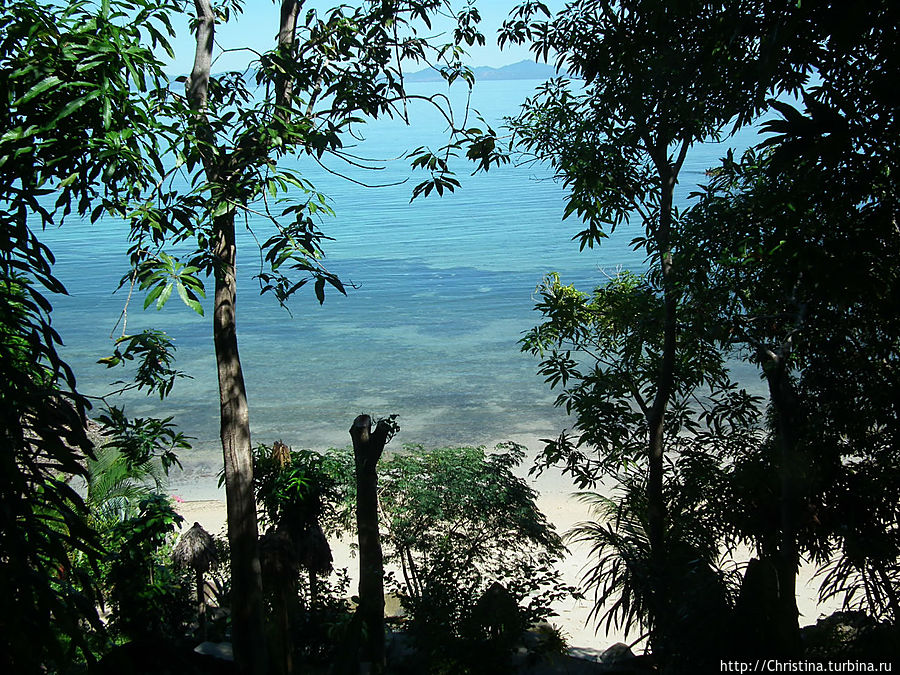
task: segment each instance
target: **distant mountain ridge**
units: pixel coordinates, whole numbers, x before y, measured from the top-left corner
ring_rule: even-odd
[[[477,81],[518,80],[545,80],[559,76],[554,66],[527,60],[522,61],[497,68],[486,66],[477,66],[472,69]],[[405,75],[406,82],[441,82],[443,78],[438,71],[432,68],[428,68]]]

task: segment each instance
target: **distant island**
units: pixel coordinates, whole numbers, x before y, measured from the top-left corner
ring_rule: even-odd
[[[523,60],[516,63],[497,68],[486,66],[475,66],[473,70],[477,81],[518,80],[545,80],[561,75],[554,66],[527,60]],[[443,76],[435,69],[431,67],[405,75],[406,82],[436,82],[443,81]]]

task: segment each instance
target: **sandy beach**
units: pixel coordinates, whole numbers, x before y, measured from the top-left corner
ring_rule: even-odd
[[[184,529],[197,522],[212,534],[226,533],[226,514],[224,490],[217,487],[215,478],[210,477],[189,482],[174,482],[168,491],[175,499],[176,510],[184,517]],[[558,614],[549,621],[562,629],[570,647],[587,648],[600,651],[617,642],[633,643],[640,636],[631,632],[626,638],[623,631],[613,628],[607,632],[604,625],[598,629],[588,619],[593,605],[592,592],[588,591],[584,600],[560,601],[554,608]],[[575,488],[567,477],[562,476],[558,470],[549,470],[537,478],[529,477],[528,481],[539,493],[538,506],[561,535],[577,524],[590,518],[589,508],[574,497]],[[826,605],[817,603],[817,583],[809,583],[816,569],[807,565],[802,568],[798,582],[798,604],[801,614],[801,625],[813,624],[820,617],[839,609],[839,603],[832,601]],[[589,562],[589,546],[585,544],[569,544],[569,553],[557,564],[565,583],[579,586],[585,567]],[[351,592],[355,594],[358,575],[358,560],[354,557],[349,540],[330,540],[336,569],[347,568],[351,579]],[[530,453],[518,471],[524,478],[540,443],[536,438],[512,438],[530,449]],[[638,642],[634,649],[639,651],[643,643]]]

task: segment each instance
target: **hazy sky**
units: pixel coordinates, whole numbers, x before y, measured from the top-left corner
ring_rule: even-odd
[[[246,0],[243,14],[235,18],[228,24],[217,26],[217,44],[227,50],[249,48],[261,52],[272,47],[277,30],[279,18],[279,4],[271,0]],[[470,48],[469,65],[477,66],[484,65],[496,67],[527,59],[534,60],[526,47],[507,46],[501,52],[496,43],[497,31],[512,9],[518,4],[516,0],[475,0],[482,17],[481,32],[486,36],[486,46]],[[177,58],[167,66],[169,74],[183,74],[189,72],[192,64],[195,45],[194,40],[187,27],[188,16],[175,24],[178,35],[172,42]],[[222,53],[217,49],[218,58],[213,67],[213,72],[244,68],[255,56],[244,49]],[[322,11],[340,3],[340,0],[308,0],[304,4],[303,12],[312,7]],[[552,11],[563,6],[563,0],[544,0]],[[441,31],[435,24],[435,34]]]

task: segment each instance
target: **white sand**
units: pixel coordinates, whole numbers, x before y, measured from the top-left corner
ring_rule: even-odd
[[[227,530],[224,491],[217,488],[212,479],[173,486],[169,491],[176,499],[176,510],[185,518],[184,529],[198,521],[211,534],[225,534]],[[574,488],[570,480],[557,470],[551,470],[536,479],[527,478],[539,493],[538,506],[559,533],[565,533],[577,523],[590,519],[589,508],[573,497]],[[602,627],[595,632],[595,624],[588,624],[588,616],[593,604],[593,592],[587,591],[585,600],[560,602],[555,608],[558,614],[551,622],[562,629],[570,646],[587,647],[601,650],[616,642],[630,643],[640,637],[632,633],[626,638],[622,631],[614,628],[608,632]],[[813,623],[820,617],[839,609],[839,603],[833,601],[824,606],[817,603],[817,584],[809,582],[815,569],[808,565],[802,568],[798,582],[798,604],[801,614],[801,625]],[[559,564],[564,582],[579,587],[583,572],[589,561],[589,545],[569,545],[569,553]],[[351,580],[351,592],[355,594],[358,577],[358,562],[354,555],[349,541],[331,541],[335,569],[348,568]],[[541,446],[536,438],[514,439],[533,450]],[[531,458],[527,458],[519,473],[524,476],[530,466]],[[639,642],[635,650],[643,645]]]

